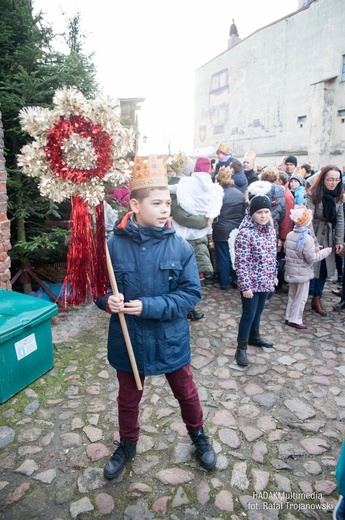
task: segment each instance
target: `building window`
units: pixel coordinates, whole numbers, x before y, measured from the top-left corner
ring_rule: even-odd
[[[303,115],[305,116],[298,116],[297,121],[297,122],[299,125],[301,129],[303,127],[303,123],[306,122],[307,118],[307,116]]]
[[[345,109],[339,109],[338,111],[338,115],[341,119],[341,122],[344,123],[345,121]]]
[[[343,55],[342,58],[342,66],[341,81],[345,81],[345,55]]]

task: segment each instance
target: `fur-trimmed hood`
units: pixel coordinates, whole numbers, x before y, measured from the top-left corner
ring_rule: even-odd
[[[267,181],[259,181],[261,180],[254,182],[248,186],[248,188],[245,193],[246,202],[249,202],[251,198],[257,195],[265,195],[267,196],[271,189],[271,183]]]
[[[269,181],[255,181],[249,185],[245,193],[246,202],[249,203],[251,198],[257,195],[267,195],[272,201],[272,198],[276,198],[283,197],[284,199],[285,194],[285,190],[283,186],[278,184],[267,182]]]

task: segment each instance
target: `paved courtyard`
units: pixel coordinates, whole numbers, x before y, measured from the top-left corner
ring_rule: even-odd
[[[108,315],[91,304],[59,314],[52,324],[55,364],[51,371],[0,406],[0,518],[5,520],[53,520],[109,518],[115,520],[208,520],[332,518],[332,510],[337,500],[334,472],[341,444],[345,436],[345,356],[344,313],[333,312],[332,307],[338,300],[331,292],[335,285],[328,281],[323,302],[329,313],[324,319],[310,309],[310,301],[304,316],[310,328],[304,332],[284,325],[284,314],[287,297],[285,293],[274,294],[266,305],[262,322],[262,334],[275,342],[275,349],[249,348],[250,368],[240,370],[234,362],[238,320],[240,315],[240,295],[235,289],[227,292],[203,286],[203,298],[197,308],[205,313],[205,319],[190,323],[193,355],[192,364],[205,415],[205,427],[218,456],[217,467],[210,472],[204,471],[196,460],[193,447],[182,423],[178,407],[163,376],[146,378],[140,416],[141,432],[137,455],[118,479],[109,482],[103,478],[103,466],[113,449],[112,441],[118,438],[117,408],[116,404],[117,386],[114,370],[107,363],[106,346]]]

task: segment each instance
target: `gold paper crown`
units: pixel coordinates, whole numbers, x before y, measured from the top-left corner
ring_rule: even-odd
[[[256,159],[256,153],[252,150],[248,150],[250,151],[247,151],[243,159],[244,160],[246,159],[254,163]]]
[[[297,166],[294,171],[294,176],[297,175],[303,178],[305,178],[306,175],[306,171],[304,167],[298,166]]]
[[[311,210],[307,208],[302,207],[300,208],[295,208],[290,210],[290,218],[300,227],[309,225],[312,219],[312,212]]]
[[[217,181],[222,184],[231,185],[235,184],[234,183],[234,181],[232,179],[232,172],[230,168],[228,167],[221,167],[217,175]]]
[[[231,148],[229,144],[223,143],[219,143],[219,144],[217,148],[216,153],[222,152],[224,155],[229,155],[231,151]]]
[[[179,154],[174,156],[170,164],[170,166],[175,173],[177,174],[184,170],[189,165],[190,159],[186,153],[180,151]]]
[[[158,159],[155,155],[149,155],[148,160],[143,161],[140,157],[136,156],[134,159],[134,164],[132,168],[132,176],[130,180],[130,187],[132,191],[139,189],[146,188],[163,187],[168,185],[168,181],[166,161],[166,156],[163,156],[162,159]]]

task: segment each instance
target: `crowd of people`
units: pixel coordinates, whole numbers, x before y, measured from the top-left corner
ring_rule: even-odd
[[[316,171],[308,161],[299,164],[295,155],[285,156],[277,167],[261,167],[256,164],[256,153],[252,150],[247,151],[242,161],[232,156],[230,144],[220,142],[216,151],[217,160],[202,156],[194,160],[182,151],[167,160],[169,189],[171,196],[171,220],[176,232],[189,242],[194,251],[199,271],[200,282],[213,285],[216,289],[228,291],[232,288],[241,288],[238,283],[238,270],[234,268],[235,250],[239,251],[240,238],[235,241],[239,229],[244,228],[250,213],[250,200],[256,196],[266,196],[270,201],[270,223],[274,229],[277,272],[277,285],[266,295],[269,299],[273,292],[289,289],[286,316],[286,325],[301,329],[308,327],[303,318],[303,310],[309,294],[312,295],[311,307],[323,317],[327,314],[322,304],[322,296],[325,280],[336,275],[340,286],[332,292],[342,299],[333,306],[337,310],[345,310],[343,245],[344,241],[344,174],[337,166],[327,165]],[[108,185],[105,200],[106,235],[110,236],[116,220],[127,212],[130,206],[130,184],[112,190]],[[194,309],[187,314],[190,320],[202,319],[204,314]],[[298,252],[291,251],[291,241],[295,241],[298,234],[303,237],[303,247],[297,240]],[[301,210],[307,223],[299,225]],[[300,282],[304,289],[294,286]],[[305,209],[310,209],[307,220]],[[110,207],[116,201],[116,210]]]
[[[212,170],[208,158],[199,157],[196,162],[204,165],[204,174],[209,174],[213,182],[223,188],[223,200],[220,210],[214,205],[212,228],[212,240],[207,242],[215,247],[215,256],[210,247],[206,248],[206,232],[204,232],[204,256],[214,269],[204,269],[205,264],[200,260],[196,250],[200,279],[207,284],[213,283],[215,288],[226,291],[233,287],[238,287],[243,292],[238,284],[238,269],[234,268],[234,251],[231,256],[231,249],[239,251],[240,238],[234,239],[235,234],[245,226],[250,209],[250,202],[253,197],[266,196],[270,201],[270,222],[273,227],[276,245],[277,284],[275,289],[268,291],[268,299],[274,290],[283,290],[284,284],[288,284],[289,292],[286,316],[286,325],[301,329],[308,327],[303,320],[303,310],[310,292],[312,296],[312,308],[322,316],[327,315],[321,301],[325,280],[337,274],[338,281],[343,284],[344,203],[343,196],[344,188],[343,173],[337,166],[327,165],[316,171],[306,162],[298,165],[297,158],[292,155],[284,157],[278,167],[257,168],[255,164],[256,156],[252,149],[245,154],[242,163],[231,155],[230,148],[226,143],[220,143],[216,153],[218,161]],[[186,155],[181,152],[170,162],[170,169],[177,177],[195,175],[192,171],[193,161]],[[343,286],[332,292],[341,297],[341,301],[333,307],[337,310],[345,309],[345,298]],[[178,202],[172,206],[173,222],[181,208]],[[291,240],[298,235],[300,240],[296,242],[297,253],[291,252]],[[191,187],[184,197],[192,199],[196,193]],[[193,211],[189,206],[185,219],[192,219]],[[192,234],[193,225],[186,220],[184,224]],[[295,284],[301,282],[304,291],[296,289]],[[188,170],[182,169],[181,164],[188,162]],[[303,225],[299,225],[301,211],[303,212]],[[206,210],[200,209],[199,214],[206,216]],[[174,183],[176,177],[171,177],[170,183]],[[301,267],[306,268],[306,273],[302,274]],[[195,319],[202,319],[199,313]],[[295,267],[295,274],[290,272]],[[211,197],[208,203],[213,204]],[[213,272],[212,281],[209,275]],[[296,311],[291,314],[292,307]]]
[[[194,160],[182,151],[170,158],[166,165],[152,155],[144,162],[137,157],[130,184],[117,193],[125,213],[115,224],[108,245],[114,272],[118,280],[119,294],[114,296],[111,291],[95,303],[111,314],[108,341],[108,359],[116,370],[119,384],[118,396],[120,440],[103,473],[107,479],[116,478],[135,455],[139,432],[138,413],[143,390],[136,388],[118,315],[126,313],[142,385],[146,375],[164,374],[180,406],[182,417],[203,467],[209,471],[216,465],[216,455],[203,428],[203,416],[195,384],[190,367],[190,346],[187,319],[198,320],[205,316],[195,308],[201,297],[201,284],[208,284],[221,291],[240,290],[242,310],[239,322],[235,361],[241,367],[248,367],[247,346],[252,345],[263,348],[272,348],[274,344],[260,334],[260,321],[266,302],[276,290],[288,291],[285,325],[298,329],[307,329],[303,314],[308,295],[312,295],[311,304],[316,313],[326,316],[321,300],[326,279],[336,275],[341,287],[333,292],[342,298],[333,308],[343,310],[345,306],[343,249],[344,245],[344,186],[342,170],[334,165],[326,165],[315,171],[308,162],[299,164],[294,155],[284,157],[278,167],[257,167],[255,151],[248,151],[242,161],[232,156],[229,144],[221,143],[216,150],[217,162],[203,156]]]

